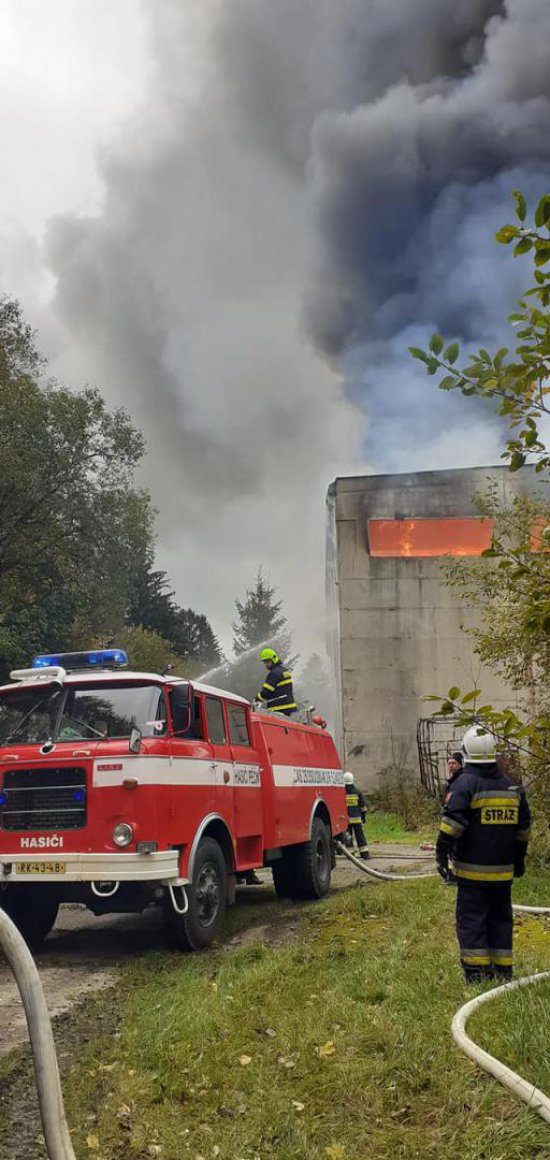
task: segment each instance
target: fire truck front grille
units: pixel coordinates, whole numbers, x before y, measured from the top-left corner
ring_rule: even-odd
[[[7,771],[4,776],[2,790],[0,794],[0,827],[6,831],[71,830],[85,827],[87,812],[86,771],[82,768],[64,767],[45,769],[18,769]]]

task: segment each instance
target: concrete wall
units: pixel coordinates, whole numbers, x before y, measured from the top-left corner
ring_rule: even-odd
[[[497,704],[515,704],[515,697],[491,671],[482,668],[463,629],[474,624],[474,615],[442,582],[441,558],[374,558],[368,553],[367,520],[376,519],[463,517],[476,516],[471,497],[475,491],[486,491],[490,482],[496,484],[503,507],[517,494],[532,491],[535,478],[531,468],[512,475],[506,468],[497,467],[336,479],[328,493],[327,599],[329,618],[329,641],[340,704],[338,728],[340,749],[363,787],[373,787],[384,770],[404,762],[411,769],[417,770],[416,731],[418,717],[430,715],[430,707],[420,699],[429,693],[445,693],[454,684],[465,690],[480,684],[485,700]]]

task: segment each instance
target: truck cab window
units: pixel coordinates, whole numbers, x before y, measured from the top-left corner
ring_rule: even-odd
[[[235,705],[228,704],[227,708],[230,739],[231,743],[236,746],[250,746],[250,743],[246,713],[245,709]]]
[[[225,726],[221,701],[216,698],[210,697],[206,697],[205,703],[209,737],[210,741],[214,744],[222,745],[226,744]]]
[[[27,744],[40,744],[53,737],[62,701],[61,691],[56,687],[43,688],[16,688],[0,697],[0,745]]]
[[[166,732],[166,708],[162,689],[154,684],[111,682],[66,686],[62,711],[57,730],[57,741],[72,741],[109,740],[129,737],[133,727],[137,726],[144,737],[164,736]]]

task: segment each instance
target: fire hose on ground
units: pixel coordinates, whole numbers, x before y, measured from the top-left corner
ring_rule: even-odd
[[[52,1028],[40,977],[32,955],[18,929],[4,910],[0,908],[0,947],[14,975],[24,1008],[28,1027],[40,1111],[47,1153],[49,1160],[76,1160],[72,1146],[64,1109]]]
[[[396,874],[389,872],[378,871],[373,868],[366,865],[364,860],[360,860],[345,847],[343,843],[335,841],[335,845],[338,851],[347,858],[366,874],[371,877],[378,880],[394,881],[411,880],[432,877],[438,872],[431,870],[419,873],[404,874]],[[420,856],[418,860],[422,860]]]
[[[469,1018],[479,1007],[493,999],[522,987],[528,986],[550,978],[550,970],[521,978],[486,991],[470,1000],[457,1011],[452,1021],[451,1030],[454,1040],[465,1054],[527,1105],[533,1111],[550,1124],[550,1098],[496,1058],[477,1045],[466,1033],[466,1025]],[[375,870],[350,852],[342,843],[335,841],[335,847],[349,860],[367,875],[377,880],[396,881],[433,877],[437,876],[437,870],[410,874],[397,874]],[[518,913],[524,913],[536,915],[550,915],[550,907],[514,905],[513,910]]]
[[[474,1011],[487,1002],[509,992],[550,978],[550,971],[545,971],[507,983],[480,994],[462,1006],[456,1013],[452,1021],[451,1030],[456,1043],[470,1058],[526,1104],[531,1109],[550,1124],[550,1098],[496,1058],[477,1045],[466,1033],[465,1029],[467,1021]],[[546,913],[550,913],[550,908],[546,908]]]
[[[29,1033],[40,1112],[49,1160],[76,1160],[71,1141],[63,1104],[54,1039],[42,985],[33,957],[18,929],[6,913],[0,907],[0,948],[13,972],[23,1002]],[[472,1041],[465,1030],[470,1015],[483,1004],[503,994],[550,978],[549,970],[494,988],[475,997],[460,1008],[454,1016],[451,1029],[456,1043],[468,1056],[550,1124],[550,1098]],[[336,848],[363,872],[375,880],[398,881],[434,877],[436,871],[400,875],[376,870],[357,858],[341,842],[335,842]],[[550,914],[550,908],[515,905],[514,911],[534,914]]]

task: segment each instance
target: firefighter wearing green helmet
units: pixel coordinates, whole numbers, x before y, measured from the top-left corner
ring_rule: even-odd
[[[258,695],[258,701],[265,705],[266,709],[290,716],[296,711],[297,707],[294,699],[292,677],[290,671],[286,669],[276,651],[272,647],[263,648],[260,654],[260,660],[266,665],[267,671],[266,679]]]

